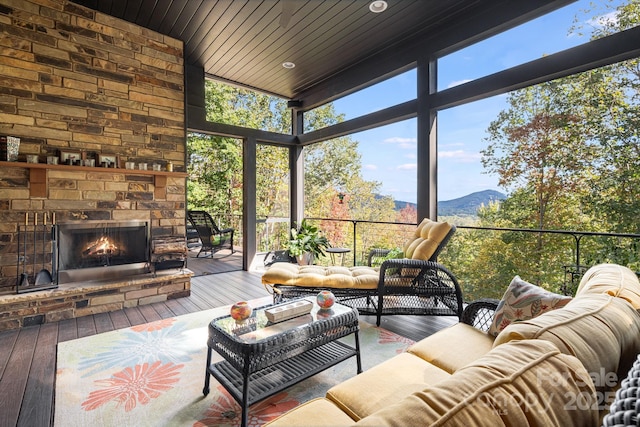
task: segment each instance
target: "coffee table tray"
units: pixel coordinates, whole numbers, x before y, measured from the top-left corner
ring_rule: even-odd
[[[349,358],[357,355],[356,349],[339,341],[333,341],[314,348],[253,373],[249,375],[247,404],[251,405],[277,393],[293,385]],[[242,403],[243,397],[243,386],[245,382],[244,375],[227,361],[223,360],[210,366],[209,371],[229,392],[237,402]]]

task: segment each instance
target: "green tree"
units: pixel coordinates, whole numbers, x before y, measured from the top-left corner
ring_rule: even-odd
[[[626,61],[517,91],[508,95],[508,107],[489,125],[487,147],[483,152],[483,163],[488,173],[497,173],[501,184],[509,191],[509,198],[498,208],[480,210],[480,225],[499,227],[637,232],[636,213],[639,207],[640,162],[638,138],[638,114],[639,60]],[[553,290],[558,289],[563,280],[561,266],[571,263],[575,258],[570,237],[507,232],[489,236],[486,245],[476,245],[478,232],[461,238],[468,247],[478,252],[473,257],[457,258],[464,274],[480,271],[476,286],[470,285],[474,292],[484,287],[490,290],[496,281],[505,286],[511,275],[518,274]],[[619,239],[584,240],[581,259],[588,263],[611,261],[637,265],[637,247],[621,245]],[[640,20],[640,2],[631,2],[618,8],[594,26],[591,35],[593,39],[637,25]],[[583,12],[591,18],[595,15],[605,16],[601,10],[591,9]],[[577,18],[576,22],[594,23],[593,19]],[[577,32],[585,28],[576,26],[572,31]]]
[[[188,167],[189,179],[187,183],[188,193],[188,209],[203,209],[215,214],[236,214],[241,211],[242,192],[242,151],[239,142],[234,139],[202,134],[191,134],[187,141],[189,157]]]
[[[636,219],[640,204],[639,190],[640,186],[640,143],[638,130],[640,126],[640,59],[634,58],[583,74],[584,81],[576,90],[587,101],[589,124],[592,130],[593,139],[598,142],[602,154],[596,171],[592,176],[589,183],[591,191],[585,203],[586,208],[599,222],[606,216],[608,231],[635,233],[640,232],[640,225]],[[592,30],[591,38],[596,39],[640,25],[640,1],[630,1],[615,8],[611,2],[592,3],[582,14],[587,17],[597,15],[604,16],[593,25],[593,21],[578,16],[573,30],[577,33],[583,32],[587,27]]]
[[[543,229],[563,228],[568,225],[564,211],[576,194],[585,188],[585,178],[589,172],[593,157],[593,146],[582,131],[580,116],[572,102],[571,82],[567,83],[563,80],[557,80],[513,92],[507,97],[508,109],[502,111],[489,127],[488,145],[483,154],[482,162],[488,172],[497,174],[500,185],[512,190],[510,197],[499,212],[510,221],[512,227]],[[549,264],[558,260],[548,258],[553,246],[553,238],[540,233],[513,237],[512,259],[519,259],[515,243],[528,247],[527,256],[522,259],[521,267],[531,272],[529,279],[540,284],[545,282],[544,272],[549,269]]]
[[[240,230],[240,216],[242,212],[242,144],[240,140],[218,136],[193,133],[187,139],[189,181],[188,179],[188,209],[204,209]],[[285,101],[271,96],[206,80],[205,87],[206,117],[208,121],[216,122],[283,133],[291,132],[291,119]],[[269,216],[288,215],[288,155],[285,150],[263,145],[257,145],[257,170],[258,190],[257,196],[258,215],[264,217]]]
[[[305,190],[305,215],[311,217],[323,217],[328,215],[331,209],[331,199],[322,195],[336,193],[347,188],[349,182],[361,174],[361,156],[358,151],[358,142],[346,136],[310,145],[304,148]],[[333,104],[327,104],[305,113],[305,132],[319,129],[344,121],[344,115],[336,113]]]

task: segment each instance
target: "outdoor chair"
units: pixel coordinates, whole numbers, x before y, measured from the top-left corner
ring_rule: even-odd
[[[227,228],[220,230],[209,213],[205,211],[195,210],[190,210],[188,213],[188,220],[191,226],[191,230],[195,230],[201,243],[201,247],[196,257],[203,253],[209,253],[209,257],[212,257],[214,253],[225,248],[230,249],[232,254],[234,253],[233,238],[234,232],[234,228]]]
[[[376,315],[376,322],[379,326],[382,315],[415,315],[461,316],[463,311],[463,301],[460,286],[454,275],[444,266],[435,260],[456,230],[456,226],[443,222],[438,222],[425,219],[419,225],[412,238],[404,247],[403,259],[386,259],[389,250],[374,249],[369,256],[370,266],[344,267],[299,266],[291,263],[278,262],[269,267],[262,277],[262,283],[270,287],[273,291],[275,302],[303,296],[313,295],[324,289],[331,290],[340,302],[358,309],[361,315]],[[376,260],[379,266],[375,266]]]
[[[387,249],[372,249],[368,256],[368,266],[380,266],[378,292],[378,302],[375,314],[379,320],[381,315],[452,315],[460,317],[463,311],[463,303],[461,290],[456,278],[445,266],[437,262],[437,258],[456,231],[455,225],[444,222],[437,222],[426,219],[420,223],[412,238],[403,247],[403,258],[386,258],[391,251]],[[372,310],[368,307],[360,311],[364,314]]]

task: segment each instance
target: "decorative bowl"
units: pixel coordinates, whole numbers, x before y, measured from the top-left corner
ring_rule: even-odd
[[[249,318],[252,314],[253,308],[245,301],[241,301],[232,305],[230,310],[230,314],[233,319],[237,321],[243,321]]]

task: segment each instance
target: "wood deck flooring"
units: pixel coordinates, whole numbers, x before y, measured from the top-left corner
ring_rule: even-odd
[[[192,281],[192,291],[189,297],[116,311],[14,330],[0,332],[0,427],[22,426],[29,427],[51,426],[53,422],[57,343],[162,319],[231,304],[237,301],[268,297],[268,293],[260,282],[260,273],[242,271],[241,253],[217,259],[190,259],[188,265],[196,274]],[[382,318],[381,327],[416,341],[458,321],[451,318],[400,316],[387,316]],[[375,325],[375,317],[362,315],[361,319]]]

